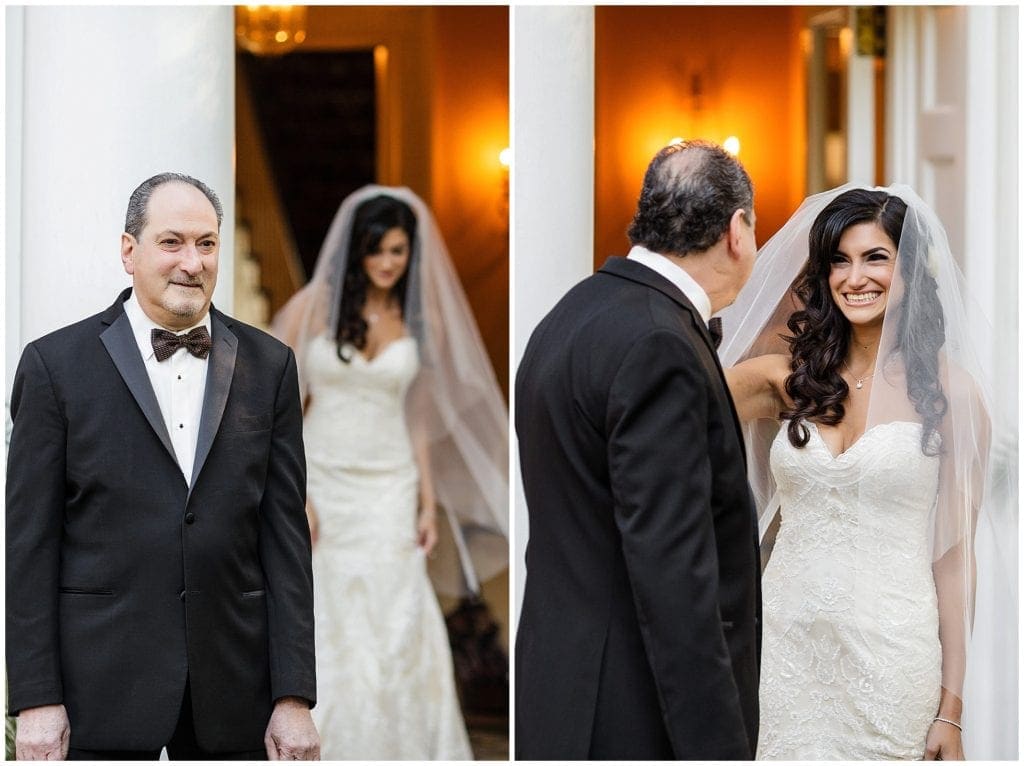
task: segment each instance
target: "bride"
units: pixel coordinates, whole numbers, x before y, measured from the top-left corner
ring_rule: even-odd
[[[763,578],[764,629],[760,697],[760,759],[962,759],[962,700],[975,587],[974,533],[986,498],[986,466],[990,436],[987,377],[975,358],[957,272],[943,229],[932,211],[907,187],[889,190],[846,187],[811,197],[762,251],[749,284],[722,317],[725,339],[721,354],[738,413],[747,426],[752,485],[760,508],[762,534],[777,531]]]
[[[304,401],[304,437],[308,470],[308,508],[313,545],[318,703],[313,710],[324,759],[397,760],[464,760],[472,757],[455,689],[451,654],[444,622],[427,573],[428,554],[436,588],[453,595],[479,591],[479,583],[507,564],[507,417],[500,391],[437,226],[425,204],[408,189],[367,186],[347,197],[325,238],[312,280],[275,317],[273,331],[295,349]]]

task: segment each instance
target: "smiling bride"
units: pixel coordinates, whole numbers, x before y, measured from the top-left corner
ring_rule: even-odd
[[[811,197],[762,251],[750,283],[724,315],[723,365],[740,417],[747,429],[751,481],[758,503],[764,555],[771,551],[763,576],[764,627],[760,696],[761,720],[758,759],[962,759],[962,701],[975,591],[974,533],[986,499],[986,467],[990,437],[988,378],[975,357],[959,276],[942,227],[932,211],[909,189],[862,189],[848,186]]]

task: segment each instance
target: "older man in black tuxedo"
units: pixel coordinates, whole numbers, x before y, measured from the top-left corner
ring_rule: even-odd
[[[516,750],[520,759],[752,759],[757,742],[760,595],[755,513],[747,484],[742,435],[709,330],[710,315],[732,302],[751,272],[755,251],[752,183],[740,164],[715,144],[692,142],[663,149],[648,167],[630,237],[633,247],[627,258],[610,258],[599,272],[576,285],[538,325],[526,349],[516,380],[516,429],[530,524],[525,592],[516,641]]]
[[[295,359],[288,347],[210,307],[217,274],[222,206],[202,181],[171,172],[146,180],[130,197],[120,256],[132,283],[107,310],[28,344],[14,381],[6,498],[7,654],[9,708],[18,715],[17,754],[20,759],[156,759],[165,745],[171,759],[317,759],[318,737],[309,713],[315,694],[310,538],[304,510],[305,468]]]

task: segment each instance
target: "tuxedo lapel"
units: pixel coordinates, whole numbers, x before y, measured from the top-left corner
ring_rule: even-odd
[[[100,338],[124,382],[152,428],[171,457],[176,462],[175,452],[165,425],[157,399],[145,367],[129,320],[123,309],[123,302],[130,292],[124,292],[117,301],[103,316],[101,321],[109,326],[101,333]]]
[[[237,338],[222,319],[222,315],[211,308],[211,323],[213,344],[209,356],[206,387],[197,440],[192,479],[190,489],[194,486],[212,446],[215,437],[218,431],[225,408],[234,372],[237,350]]]

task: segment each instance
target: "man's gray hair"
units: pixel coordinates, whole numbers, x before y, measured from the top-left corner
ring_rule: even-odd
[[[182,183],[190,185],[201,191],[211,203],[215,211],[219,230],[223,217],[223,209],[218,197],[206,184],[199,180],[185,174],[172,172],[165,172],[154,176],[141,183],[131,194],[127,208],[124,231],[138,240],[146,223],[146,217],[149,201],[152,194],[157,188],[168,183]]]
[[[750,178],[738,160],[716,144],[706,141],[694,140],[664,147],[652,160],[646,172],[636,214],[627,232],[632,245],[641,245],[654,252],[684,256],[689,253],[705,251],[715,245],[727,231],[732,216],[736,210],[741,209],[748,224],[752,223],[753,187]]]

